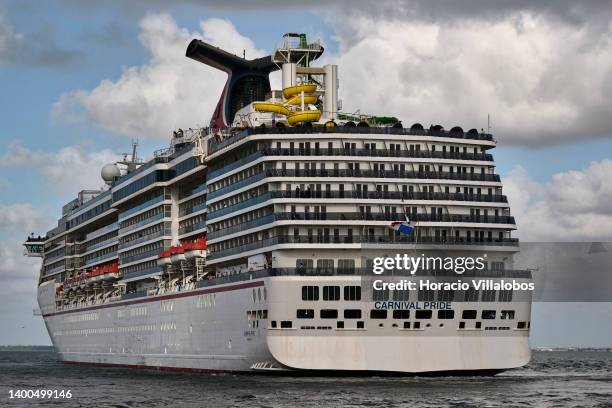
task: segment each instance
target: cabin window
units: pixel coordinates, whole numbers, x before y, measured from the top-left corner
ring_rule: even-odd
[[[513,310],[502,310],[500,315],[500,319],[505,320],[513,320],[515,317],[515,311]]]
[[[460,322],[459,327],[459,329],[465,329],[465,322],[461,321],[463,322]]]
[[[325,274],[329,275],[333,274],[334,270],[334,260],[332,259],[321,259],[317,260],[317,273],[321,274]],[[319,207],[314,207],[317,208]]]
[[[361,310],[359,309],[348,309],[344,310],[344,318],[347,319],[360,319],[362,314]]]
[[[410,329],[410,328],[411,325],[409,321],[403,323],[403,328],[406,329]]]
[[[355,273],[355,259],[338,259],[338,274],[343,275],[341,274],[349,275]],[[347,233],[347,237],[345,238],[345,242],[352,242],[352,229],[349,229]]]
[[[520,322],[518,322],[517,327],[519,329],[525,329],[526,327],[526,322],[522,321]]]
[[[454,317],[454,310],[438,310],[437,316],[438,314],[438,319],[453,319]]]
[[[390,293],[389,289],[386,289],[382,290],[373,290],[373,296],[372,300],[375,301],[385,301],[389,300],[390,294]]]
[[[298,309],[296,313],[296,317],[299,319],[313,319],[314,317],[314,310],[312,309]]]
[[[483,310],[481,316],[482,319],[489,319],[487,320],[495,319],[496,317],[496,311],[494,310]]]
[[[373,319],[386,319],[387,317],[387,310],[383,309],[372,309],[370,313],[370,318]]]
[[[393,318],[396,319],[409,319],[410,317],[410,310],[401,310],[397,309],[399,310],[393,310]]]
[[[464,310],[462,313],[462,319],[476,319],[477,317],[477,311],[475,310]]]
[[[340,300],[340,287],[338,286],[323,286],[323,300],[328,301],[336,301]]]
[[[345,286],[344,289],[344,300],[347,301],[360,301],[361,299],[361,287],[359,286]]]
[[[432,310],[416,310],[415,315],[416,319],[431,319],[432,317]]]
[[[335,309],[322,309],[320,312],[320,317],[323,319],[334,319],[338,318],[338,311]]]
[[[416,329],[420,329],[420,327],[421,323],[418,321],[413,323],[413,328]]]
[[[343,329],[344,327],[344,322],[342,321],[337,321],[337,328],[339,329]]]
[[[408,301],[410,292],[409,290],[394,290],[393,293],[393,300],[396,301]]]
[[[292,321],[281,321],[281,328],[292,328]]]
[[[311,259],[297,259],[296,262],[296,273],[299,275],[312,274],[313,272],[313,260]]]
[[[364,327],[364,322],[362,321],[358,321],[356,326],[357,326],[358,329],[363,329]]]
[[[302,286],[302,300],[307,301],[315,301],[319,300],[319,287],[317,286]]]

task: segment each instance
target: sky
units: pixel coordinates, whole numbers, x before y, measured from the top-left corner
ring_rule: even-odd
[[[539,2],[466,0],[364,1],[358,0],[291,2],[231,0],[215,1],[180,0],[172,2],[135,0],[129,2],[61,0],[44,2],[3,0],[0,4],[0,259],[0,344],[50,344],[41,318],[32,316],[40,260],[22,257],[21,242],[29,232],[44,233],[55,225],[62,206],[82,189],[101,187],[100,168],[130,149],[131,140],[138,140],[142,157],[166,146],[171,130],[207,125],[224,83],[224,74],[184,57],[186,44],[196,37],[251,59],[269,54],[285,32],[304,32],[312,39],[319,38],[326,51],[320,62],[339,64],[340,96],[345,111],[398,116],[406,126],[416,123],[483,129],[489,125],[499,145],[493,152],[519,228],[518,236],[525,241],[612,241],[612,3],[605,1],[544,0]],[[551,303],[534,306],[532,344],[539,346],[571,345],[612,346],[612,307],[608,304],[567,305],[569,316],[576,315],[577,329],[569,333]],[[579,319],[588,308],[595,320]],[[280,79],[275,73],[271,83],[278,86]]]

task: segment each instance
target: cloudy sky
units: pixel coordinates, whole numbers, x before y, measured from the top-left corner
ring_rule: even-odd
[[[184,57],[186,44],[195,37],[251,58],[269,54],[284,32],[302,32],[321,40],[327,50],[322,61],[339,64],[343,110],[398,116],[408,125],[415,122],[486,129],[488,114],[497,142],[496,161],[519,226],[521,240],[554,241],[612,240],[612,4],[608,1],[416,1],[311,1],[280,6],[273,0],[259,2],[228,0],[222,2],[189,0],[171,2],[135,0],[128,3],[108,0],[93,2],[70,0],[47,2],[5,0],[0,3],[0,270],[0,344],[49,344],[40,318],[32,317],[39,260],[22,258],[21,240],[30,232],[43,233],[52,227],[61,208],[79,189],[100,187],[99,169],[138,138],[143,156],[165,146],[171,129],[207,125],[224,82],[224,75]],[[609,304],[573,305],[567,309],[577,317],[571,334],[550,304],[535,305],[533,345],[611,345],[612,333],[600,336],[601,326],[612,326],[612,308]],[[580,312],[590,307],[596,320],[579,319]]]

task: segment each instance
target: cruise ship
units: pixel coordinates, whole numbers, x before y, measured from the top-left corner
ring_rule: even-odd
[[[337,65],[315,66],[324,49],[318,41],[309,42],[305,34],[287,33],[269,56],[250,61],[195,39],[187,47],[185,56],[229,75],[208,128],[169,130],[170,145],[146,160],[139,160],[136,150],[101,170],[107,188],[82,191],[63,208],[57,225],[43,236],[27,237],[24,254],[43,258],[38,285],[38,304],[48,332],[60,359],[65,363],[202,372],[301,373],[356,375],[374,373],[400,375],[493,374],[527,364],[530,359],[529,341],[531,297],[512,290],[372,290],[372,257],[411,253],[418,256],[485,257],[485,269],[463,273],[460,278],[524,283],[533,281],[529,271],[514,269],[513,256],[519,249],[519,241],[510,235],[516,226],[490,151],[497,145],[492,135],[483,130],[415,124],[407,127],[395,117],[342,112]],[[387,270],[382,278],[457,280],[455,272],[422,268],[413,274]],[[269,75],[281,70],[282,90],[271,89]],[[403,234],[390,226],[409,221],[413,233]]]

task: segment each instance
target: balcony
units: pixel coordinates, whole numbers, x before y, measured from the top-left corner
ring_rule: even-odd
[[[206,220],[202,220],[193,224],[185,226],[179,228],[179,235],[183,235],[206,227]]]
[[[125,271],[123,274],[123,279],[129,279],[148,275],[162,272],[162,268],[158,266],[153,266],[155,267],[143,269],[126,273]]]
[[[206,190],[207,186],[206,183],[204,183],[192,189],[187,191],[183,190],[181,190],[179,196],[179,200],[182,200],[186,198],[197,194]]]
[[[289,169],[285,170],[277,169],[270,169],[265,171],[267,177],[338,177],[361,178],[392,178],[434,180],[459,180],[470,181],[493,182],[500,182],[501,180],[498,174],[487,174],[465,173],[430,171],[405,171],[383,170],[378,171],[372,170],[342,169],[337,169],[323,170],[319,169],[313,170],[299,170]]]
[[[204,287],[236,282],[246,280],[250,280],[267,277],[284,276],[310,276],[314,277],[323,276],[373,276],[372,270],[367,268],[314,268],[273,268],[263,269],[255,271],[214,278],[209,280],[203,280],[198,282],[198,287]],[[508,269],[504,270],[477,270],[467,271],[461,275],[462,277],[499,278],[532,279],[532,275],[530,270],[521,270]],[[408,274],[404,271],[397,271],[391,275],[399,277],[403,276],[430,277],[456,277],[459,275],[451,270],[419,270],[413,275]],[[391,274],[389,273],[384,273],[383,276]],[[458,299],[454,301],[462,301]]]
[[[211,260],[271,246],[281,244],[388,244],[421,245],[425,244],[436,245],[452,245],[503,246],[518,247],[519,243],[518,239],[512,238],[485,240],[449,237],[445,238],[431,237],[422,237],[399,235],[394,234],[392,235],[366,235],[344,236],[334,236],[314,235],[310,236],[292,235],[285,235],[277,236],[230,248],[223,250],[211,252],[207,259]]]
[[[228,185],[212,192],[208,193],[208,200],[211,200],[217,197],[221,196],[225,194],[239,189],[255,183],[265,178],[267,173],[262,172],[249,177],[235,183]]]
[[[202,210],[206,208],[207,206],[207,201],[205,200],[189,207],[188,204],[182,204],[181,207],[182,207],[180,211],[179,212],[179,217],[184,217],[191,214]],[[199,199],[195,199],[195,200],[200,201]]]
[[[442,151],[392,150],[384,149],[330,148],[323,147],[318,149],[316,148],[303,149],[297,148],[292,149],[286,148],[266,148],[249,155],[232,163],[210,172],[208,178],[210,180],[227,173],[241,166],[254,161],[259,157],[268,156],[314,156],[318,157],[333,156],[365,157],[369,158],[384,157],[418,158],[429,159],[463,160],[480,161],[493,161],[493,156],[486,153],[448,152]]]
[[[315,190],[294,190],[292,191],[274,191],[270,192],[272,198],[297,198],[302,199],[306,198],[323,199],[337,199],[341,198],[354,199],[373,199],[377,200],[384,199],[409,200],[427,200],[450,201],[488,202],[503,203],[508,203],[506,195],[472,194],[456,193],[434,192],[402,192],[376,191],[337,191]]]
[[[43,271],[43,276],[46,276],[58,273],[65,270],[65,265],[63,262],[62,264],[54,267],[54,268],[46,270]]]
[[[249,163],[264,155],[264,150],[260,150],[243,158],[226,165],[218,169],[213,170],[208,173],[207,179],[211,180],[221,175],[229,172],[241,166]]]
[[[164,216],[163,211],[152,216],[138,222],[129,225],[124,227],[122,225],[120,228],[120,233],[123,235],[127,234],[126,233],[154,222],[160,221],[164,219]]]
[[[115,235],[105,240],[89,246],[84,248],[80,252],[81,254],[84,253],[103,247],[112,243],[117,243],[118,239],[117,235]]]
[[[118,252],[114,251],[109,253],[92,258],[84,260],[84,264],[83,267],[86,268],[90,267],[96,264],[101,262],[106,261],[117,258],[117,253]]]
[[[126,264],[132,262],[143,259],[158,255],[159,253],[163,248],[161,247],[155,249],[128,256],[123,256],[123,254],[120,254],[120,256],[119,261],[120,265]]]
[[[162,194],[157,196],[142,203],[126,210],[119,213],[118,220],[120,222],[126,219],[131,215],[139,211],[152,206],[157,203],[160,203],[164,201],[164,195]]]
[[[118,248],[120,249],[124,249],[129,247],[134,246],[143,242],[146,242],[159,237],[167,236],[171,236],[171,230],[168,228],[164,228],[164,229],[156,231],[150,234],[145,235],[128,241],[123,241],[125,240],[120,241]]]
[[[287,213],[276,213],[218,230],[212,231],[207,234],[208,239],[212,240],[217,238],[271,223],[278,221],[382,221],[396,221],[404,219],[404,215],[396,213],[369,213],[365,212],[349,213],[307,213],[289,212]],[[474,223],[509,224],[515,225],[515,219],[511,216],[478,216],[451,214],[436,215],[422,214],[418,214],[409,218],[413,221],[430,222],[451,222]]]
[[[355,199],[359,198],[368,199],[388,199],[411,200],[430,200],[463,201],[488,202],[507,203],[507,197],[503,195],[448,193],[410,192],[393,192],[375,191],[369,192],[349,191],[345,192],[337,191],[297,191],[272,191],[208,213],[209,220],[261,203],[274,198],[346,198]]]
[[[253,198],[245,200],[239,203],[208,213],[208,220],[210,220],[233,212],[259,204],[271,199],[271,193],[265,193],[265,194],[257,196]]]
[[[275,214],[270,214],[263,217],[255,219],[245,222],[229,227],[207,233],[207,238],[210,240],[218,238],[227,235],[246,230],[277,221],[278,219]]]
[[[118,229],[119,225],[118,221],[113,223],[106,226],[96,230],[86,235],[84,240],[77,243],[81,244],[101,236],[107,233]]]
[[[45,255],[43,265],[47,265],[66,256],[66,252],[61,250],[60,250],[51,255]]]
[[[212,154],[222,149],[242,140],[251,135],[266,134],[276,135],[291,134],[380,134],[403,135],[428,136],[489,141],[493,141],[493,135],[485,133],[463,133],[440,130],[417,129],[403,128],[377,127],[342,127],[338,126],[331,128],[315,126],[313,127],[285,127],[281,128],[263,127],[252,128],[246,129],[232,136],[227,137],[219,143],[212,142],[208,152]]]

